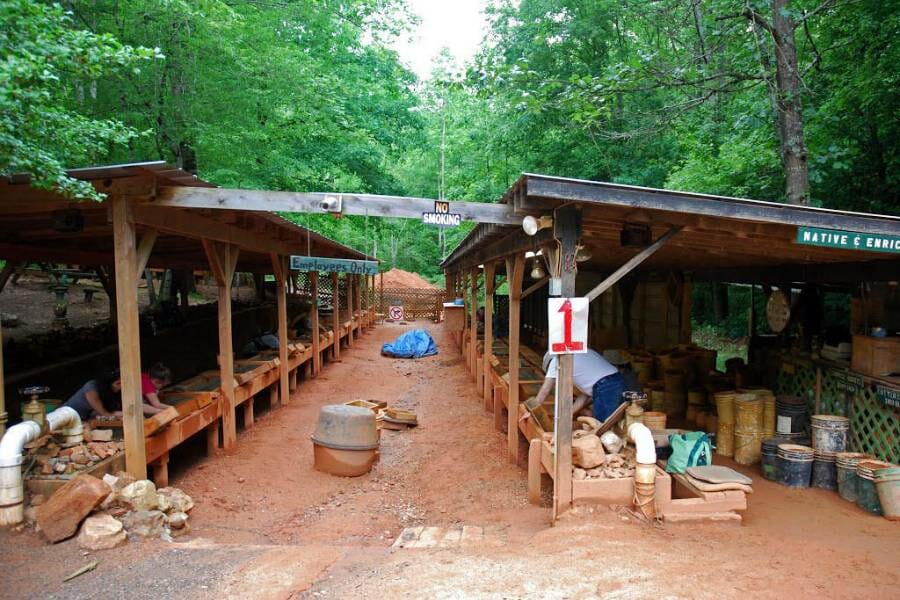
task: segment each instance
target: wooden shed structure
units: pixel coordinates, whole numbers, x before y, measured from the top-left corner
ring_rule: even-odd
[[[590,345],[596,348],[667,347],[691,343],[691,283],[701,281],[771,285],[783,289],[809,282],[853,291],[862,283],[900,281],[900,217],[850,212],[531,174],[524,174],[500,200],[520,216],[533,218],[534,235],[528,235],[521,225],[479,224],[444,261],[448,295],[466,298],[470,324],[476,322],[479,286],[484,286],[484,341],[474,327],[468,327],[461,338],[467,362],[496,420],[505,410],[510,462],[517,462],[520,435],[533,436],[520,422],[520,370],[530,354],[541,355],[546,348],[548,280],[555,279],[562,297],[587,296],[590,300]],[[866,439],[872,451],[896,460],[900,441],[900,412],[875,398],[876,386],[900,390],[900,377],[865,378],[860,395],[851,402],[856,408],[855,434]],[[571,456],[571,420],[558,417],[572,411],[571,355],[561,360],[555,423],[554,514],[564,511],[572,501]],[[508,328],[508,373],[502,386],[503,402],[498,402],[493,314],[499,275],[509,285]],[[810,389],[823,365],[808,367],[802,389]],[[826,367],[847,371],[850,364]],[[797,377],[790,376],[786,383],[797,386]],[[836,409],[826,400],[821,410]]]
[[[146,267],[209,271],[218,285],[218,357],[222,395],[220,408],[210,408],[182,430],[185,436],[206,429],[211,448],[218,446],[220,419],[222,446],[230,449],[236,441],[236,399],[231,309],[231,287],[235,272],[274,275],[277,282],[278,368],[271,374],[283,403],[289,401],[291,352],[288,334],[286,289],[290,286],[289,255],[365,260],[368,256],[266,211],[219,207],[197,208],[160,205],[158,199],[179,190],[208,189],[216,187],[166,162],[147,162],[71,170],[68,175],[88,182],[106,197],[103,202],[73,202],[51,191],[33,187],[27,174],[0,181],[0,256],[10,267],[21,261],[72,264],[96,269],[114,304],[119,342],[118,349],[122,385],[123,423],[128,471],[137,478],[145,478],[147,461],[163,459],[169,442],[145,443],[142,401],[137,284]],[[341,338],[351,339],[363,328],[374,321],[374,311],[360,311],[372,279],[359,275],[348,275],[340,282],[346,289],[350,327],[343,321],[337,299],[338,273],[331,274],[334,294],[331,352],[339,355]],[[323,340],[314,334],[304,357],[310,360],[312,373],[320,371]],[[305,280],[313,301],[313,332],[318,331],[318,273],[310,273]],[[8,267],[0,278],[0,290],[13,270]]]

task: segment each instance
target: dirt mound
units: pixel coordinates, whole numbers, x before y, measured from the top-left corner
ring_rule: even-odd
[[[383,284],[385,288],[439,289],[418,274],[409,272],[395,268],[388,271],[383,274]]]

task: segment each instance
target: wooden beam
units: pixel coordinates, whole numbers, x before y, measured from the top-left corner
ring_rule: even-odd
[[[545,276],[534,283],[523,291],[521,297],[523,299],[530,295],[545,285],[549,282],[550,278],[549,276]]]
[[[289,272],[287,266],[287,258],[274,254],[270,255],[277,284],[276,293],[279,347],[279,382],[280,392],[279,397],[282,404],[290,403],[289,369],[288,346],[289,342],[287,316],[287,277]]]
[[[332,355],[335,361],[340,361],[340,334],[341,330],[340,307],[340,298],[339,287],[340,281],[337,273],[331,273],[332,288],[333,330],[333,334],[334,338],[332,346]]]
[[[494,307],[493,296],[495,292],[495,283],[496,263],[490,262],[485,264],[484,271],[485,302],[484,351],[483,355],[482,394],[485,410],[489,412],[493,410],[493,384],[491,374],[491,360],[493,345],[493,325]]]
[[[680,226],[675,226],[649,246],[642,250],[610,275],[593,289],[586,296],[590,302],[606,291],[622,278],[657,251],[682,229]]]
[[[556,396],[554,418],[554,486],[552,516],[553,523],[572,506],[572,418],[574,385],[573,380],[574,354],[560,354],[558,358],[558,376],[556,382]],[[577,207],[572,204],[556,210],[554,226],[556,230],[556,237],[560,240],[561,294],[563,298],[571,298],[575,296],[577,265],[575,258],[579,234],[579,216]]]
[[[326,198],[340,199],[343,214],[377,217],[412,218],[421,221],[423,212],[434,212],[435,200],[423,198],[361,194],[315,193],[188,187],[161,187],[152,204],[156,206],[191,208],[327,214],[320,206]],[[469,202],[453,201],[450,207],[450,213],[460,214],[463,221],[517,225],[521,225],[522,217],[514,215],[512,205],[483,202]]]
[[[318,290],[319,272],[309,272],[309,276],[311,295],[311,303],[310,312],[311,316],[313,364],[312,374],[315,378],[321,370],[321,355],[319,325],[319,313]]]
[[[192,211],[186,211],[135,203],[134,209],[136,222],[158,230],[189,238],[204,239],[225,243],[250,251],[267,255],[273,252],[285,255],[289,255],[305,251],[305,247],[299,240],[293,244],[270,237],[268,232],[241,228],[218,219],[207,217]],[[186,189],[207,189],[205,188],[182,188]]]
[[[6,430],[6,424],[8,420],[8,415],[6,411],[5,396],[5,368],[3,358],[2,320],[0,321],[0,438],[1,440]]]
[[[638,187],[619,184],[573,180],[528,174],[527,179],[527,196],[561,201],[589,203],[602,206],[615,205],[641,209],[665,211],[768,223],[836,229],[887,235],[900,235],[900,218],[894,216],[872,215],[751,200]]]
[[[136,272],[139,278],[146,268],[154,245],[158,236],[158,232],[154,229],[148,229],[144,234],[140,241],[137,251],[137,255]],[[149,280],[148,284],[152,284]]]
[[[347,337],[348,344],[348,348],[352,348],[354,344],[354,330],[353,325],[355,297],[354,288],[355,277],[348,273],[345,277],[347,289],[346,295],[348,306],[348,314],[350,326]]]
[[[135,269],[137,264],[136,231],[130,205],[124,197],[111,197],[110,201],[113,225],[117,314],[117,325],[121,392],[126,459],[126,468],[129,474],[139,480],[147,478],[146,451],[144,437],[143,399],[141,377],[139,309],[136,283],[137,279]]]
[[[519,432],[518,425],[520,344],[521,326],[520,322],[522,281],[523,280],[525,259],[523,254],[517,254],[513,258],[506,259],[507,277],[509,292],[509,360],[508,371],[509,379],[507,423],[508,461],[515,465],[518,461],[518,440]]]

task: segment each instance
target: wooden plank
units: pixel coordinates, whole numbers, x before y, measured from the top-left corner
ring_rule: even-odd
[[[518,438],[519,434],[517,425],[519,398],[519,364],[521,325],[520,321],[522,281],[524,274],[524,255],[518,254],[506,261],[509,293],[509,385],[507,395],[507,433],[508,461],[513,464],[518,464]]]
[[[137,248],[135,226],[129,203],[123,197],[110,197],[110,201],[113,224],[117,323],[119,359],[122,388],[121,392],[127,472],[137,479],[146,479],[147,475],[143,425],[143,397],[141,385],[141,371],[139,309],[136,284]]]
[[[159,189],[157,197],[153,201],[153,205],[192,208],[243,210],[275,212],[327,213],[320,207],[324,198],[339,198],[342,205],[342,214],[349,215],[422,219],[422,212],[434,212],[434,199],[363,194],[313,193],[232,189],[222,188],[173,187],[164,186]],[[463,221],[512,225],[521,225],[522,218],[514,214],[512,205],[493,203],[452,201],[450,213],[461,215]]]
[[[150,417],[144,419],[143,426],[143,434],[145,437],[150,436],[176,419],[179,415],[178,409],[170,406]]]
[[[522,299],[526,298],[533,293],[541,288],[549,282],[549,276],[545,276],[537,281],[527,288],[522,292]]]
[[[652,244],[639,252],[605,279],[586,295],[589,301],[593,301],[597,297],[610,288],[623,277],[652,255],[663,246],[682,229],[680,226],[669,228],[669,231],[658,239]]]
[[[528,501],[532,504],[539,505],[541,500],[541,478],[543,471],[541,463],[541,448],[542,440],[538,438],[530,440],[529,447],[527,481],[527,485]]]
[[[137,259],[136,273],[140,276],[146,268],[154,245],[158,236],[158,232],[154,229],[148,229],[141,238],[137,251]],[[152,285],[152,282],[148,281],[148,285]]]
[[[348,274],[345,276],[346,282],[346,298],[347,296],[349,326],[347,340],[348,348],[352,348],[354,344],[354,330],[353,326],[354,318],[355,295],[354,290],[355,276]]]

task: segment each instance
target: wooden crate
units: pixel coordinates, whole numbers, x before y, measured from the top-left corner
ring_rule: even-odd
[[[862,335],[854,335],[851,365],[852,370],[862,374],[874,377],[883,377],[890,373],[900,371],[900,337],[878,338]]]

